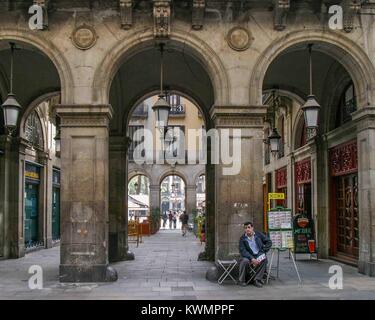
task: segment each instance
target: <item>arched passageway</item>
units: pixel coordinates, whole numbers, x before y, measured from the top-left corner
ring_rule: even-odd
[[[359,190],[361,179],[361,158],[366,158],[366,153],[360,154],[357,141],[360,135],[355,118],[373,99],[366,86],[373,81],[373,77],[364,66],[366,62],[360,50],[343,51],[344,44],[339,41],[328,42],[322,39],[300,40],[295,39],[291,38],[289,46],[282,44],[283,50],[272,50],[273,60],[269,63],[263,78],[263,93],[276,92],[281,102],[274,113],[269,115],[274,119],[272,124],[282,133],[282,147],[276,156],[265,162],[265,190],[285,193],[288,199],[284,203],[297,214],[302,215],[314,221],[315,229],[309,237],[315,240],[319,249],[319,256],[330,257],[358,266],[360,271],[367,272],[366,259],[367,252],[361,251],[362,244],[369,243],[369,233],[363,227],[367,220],[366,216],[367,206],[364,199],[365,189]],[[308,52],[307,45],[313,43],[313,76],[312,81],[313,93],[321,106],[319,117],[318,130],[307,129],[301,107],[309,94],[309,77]],[[267,100],[271,106],[273,100]]]
[[[0,211],[0,257],[7,258],[16,258],[24,256],[26,252],[39,248],[48,248],[60,241],[60,163],[55,151],[56,116],[52,113],[53,105],[60,103],[61,87],[65,80],[60,78],[65,75],[61,69],[61,65],[56,65],[57,61],[53,47],[46,54],[41,49],[40,43],[31,44],[30,39],[17,36],[13,37],[0,35],[0,101],[4,102],[10,90],[10,66],[11,56],[10,43],[14,43],[13,93],[21,106],[17,129],[12,136],[5,136],[3,113],[1,110],[0,129],[0,148],[4,153],[0,160],[0,202],[2,207]]]

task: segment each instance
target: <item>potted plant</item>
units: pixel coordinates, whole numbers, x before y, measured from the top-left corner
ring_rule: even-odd
[[[160,212],[160,208],[154,207],[156,208],[152,208],[150,218],[151,234],[155,234],[160,228],[160,218],[161,220]]]

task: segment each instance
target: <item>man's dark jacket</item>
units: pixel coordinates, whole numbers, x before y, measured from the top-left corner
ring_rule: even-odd
[[[239,250],[242,257],[247,258],[251,260],[255,258],[264,253],[266,253],[271,249],[272,245],[272,241],[264,234],[259,232],[255,232],[255,235],[254,235],[256,243],[259,249],[259,253],[255,255],[249,245],[248,242],[246,234],[245,234],[240,238],[239,245]]]

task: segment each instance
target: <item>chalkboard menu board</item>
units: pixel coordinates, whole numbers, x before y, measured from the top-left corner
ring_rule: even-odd
[[[316,253],[315,241],[314,224],[313,219],[309,219],[304,215],[299,214],[294,217],[293,222],[293,235],[294,241],[295,253]]]
[[[293,248],[293,238],[292,219],[292,215],[291,210],[287,209],[282,209],[280,210],[273,210],[269,211],[267,215],[268,219],[268,230],[269,236],[272,242],[272,248],[282,249],[286,249]]]

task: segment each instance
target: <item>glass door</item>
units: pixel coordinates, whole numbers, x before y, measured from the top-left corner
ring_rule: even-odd
[[[39,237],[38,232],[39,234],[39,212],[38,208],[39,186],[38,184],[26,183],[25,194],[25,241],[26,247],[31,247],[37,244]]]

